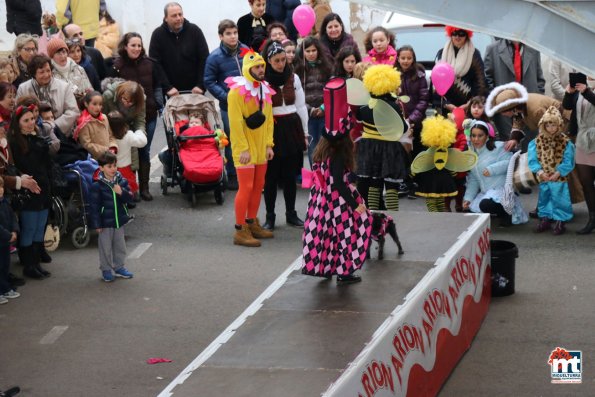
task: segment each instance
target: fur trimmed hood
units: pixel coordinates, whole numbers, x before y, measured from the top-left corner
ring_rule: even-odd
[[[496,114],[512,109],[518,105],[527,103],[528,99],[528,93],[526,88],[522,85],[516,82],[512,82],[494,88],[487,98],[485,109],[486,115],[491,118]]]

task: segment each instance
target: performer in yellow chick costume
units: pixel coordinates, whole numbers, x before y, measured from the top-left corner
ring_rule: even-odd
[[[239,187],[235,200],[236,230],[234,236],[234,244],[251,247],[259,247],[262,243],[257,239],[273,237],[273,233],[262,228],[256,216],[259,208],[266,175],[267,162],[273,158],[273,130],[272,97],[274,92],[264,80],[265,74],[265,62],[261,56],[252,50],[242,50],[243,59],[242,76],[229,77],[225,81],[230,89],[227,97],[233,160],[236,167]]]

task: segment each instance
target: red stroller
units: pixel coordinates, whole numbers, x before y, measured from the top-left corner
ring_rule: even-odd
[[[216,139],[218,135],[212,130],[220,128],[222,123],[213,100],[203,95],[188,93],[169,98],[165,105],[163,116],[168,145],[171,161],[171,175],[161,175],[161,188],[164,195],[168,194],[168,188],[179,185],[183,193],[188,195],[193,207],[197,204],[197,195],[202,192],[213,191],[216,203],[222,205],[224,201],[224,188],[226,181],[226,176],[224,164],[224,157]],[[205,124],[201,127],[187,127],[189,116],[193,114],[199,115]]]

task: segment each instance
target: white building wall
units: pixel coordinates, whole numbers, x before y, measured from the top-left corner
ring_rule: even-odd
[[[249,12],[248,0],[177,0],[183,7],[185,16],[188,20],[198,25],[203,31],[211,50],[215,48],[219,43],[217,32],[217,25],[221,19],[231,19],[235,21],[243,15]],[[168,1],[140,0],[106,0],[109,12],[120,25],[122,33],[133,31],[139,32],[144,40],[145,47],[148,48],[150,37],[153,30],[163,22],[163,7]],[[6,7],[3,0],[0,4],[0,51],[10,51],[13,46],[15,36],[6,32]],[[348,23],[350,17],[354,14],[349,2],[342,0],[331,0],[333,11],[341,15],[346,25],[354,25]],[[354,24],[356,28],[369,26],[373,13],[369,11],[357,12],[358,17]],[[42,8],[50,12],[55,12],[55,0],[41,0]],[[357,10],[363,7],[356,5]],[[369,10],[366,6],[363,10]]]

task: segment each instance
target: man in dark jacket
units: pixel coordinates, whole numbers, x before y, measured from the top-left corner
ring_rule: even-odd
[[[85,40],[84,33],[81,28],[81,27],[75,24],[69,24],[63,27],[63,32],[66,40],[79,40],[85,47],[85,51],[87,55],[89,55],[92,64],[96,71],[98,75],[100,80],[102,80],[106,77],[106,72],[105,61],[100,51],[93,47],[87,46]]]
[[[35,34],[41,37],[42,33],[41,23],[42,11],[40,0],[6,0],[6,20],[7,18],[6,28],[9,33],[13,33],[17,36],[22,33],[26,33]]]
[[[293,11],[301,4],[301,0],[266,0],[266,13],[272,16],[274,20],[282,23],[288,28],[288,37],[295,42],[297,42],[298,34],[292,19]]]
[[[191,90],[195,93],[204,93],[205,89],[203,78],[206,60],[209,54],[208,45],[201,29],[196,25],[186,20],[183,15],[182,7],[177,3],[167,3],[164,9],[164,23],[154,30],[151,37],[149,49],[149,56],[156,60],[162,67],[170,83],[178,90]]]
[[[540,53],[536,50],[519,42],[504,39],[500,39],[488,45],[486,49],[485,58],[485,67],[486,81],[490,92],[496,87],[512,82],[516,82],[522,85],[526,88],[528,93],[545,94],[545,81],[542,70]],[[510,118],[497,114],[493,119],[501,139],[505,141],[509,139],[512,126],[512,122]],[[537,132],[535,131],[529,134],[531,140],[535,137]],[[525,146],[529,143],[526,141]]]
[[[230,136],[228,113],[227,96],[229,88],[225,81],[229,76],[242,76],[242,59],[240,55],[241,49],[247,47],[239,42],[237,25],[233,21],[226,19],[219,23],[218,31],[221,42],[220,46],[211,53],[207,58],[204,78],[206,88],[219,102],[221,116],[226,134]],[[225,148],[225,153],[227,160],[226,169],[228,177],[228,189],[236,191],[238,187],[235,168],[231,154],[231,144]]]

